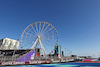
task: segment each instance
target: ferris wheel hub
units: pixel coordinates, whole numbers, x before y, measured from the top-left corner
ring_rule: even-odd
[[[38,38],[41,38],[39,35]]]
[[[36,37],[41,40],[41,36]]]

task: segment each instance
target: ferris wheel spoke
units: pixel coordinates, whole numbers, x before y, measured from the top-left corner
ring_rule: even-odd
[[[38,32],[37,24],[35,24],[37,32]]]
[[[55,31],[49,33],[45,33],[45,35],[47,35],[55,33]]]
[[[52,50],[42,41],[45,46],[45,48],[46,46],[49,51],[50,51]]]
[[[39,33],[41,29],[41,21],[39,24]]]
[[[52,44],[51,44],[48,42],[44,40],[43,41],[45,42],[52,46],[54,45]]]
[[[53,29],[53,27],[51,28],[44,33],[44,34],[48,32]]]
[[[25,34],[27,34],[33,36],[35,35],[30,34],[25,32]]]
[[[27,47],[27,49],[30,49],[31,45],[32,44],[29,45],[24,47],[24,48]]]
[[[47,29],[49,25],[50,27],[49,23],[45,29],[44,28],[43,34]]]
[[[35,38],[37,36],[23,36],[23,38]]]
[[[34,39],[30,39],[30,40],[21,41],[24,42],[28,42],[33,40]]]
[[[53,36],[45,36],[48,37],[55,37]]]
[[[34,42],[32,41],[33,42],[29,42],[29,43],[24,45],[23,47],[30,46],[28,45]]]
[[[54,35],[56,36],[53,35],[49,36],[50,35],[45,35],[45,38],[53,37],[51,38],[56,37],[58,36]]]
[[[23,38],[33,38],[33,37],[27,37],[27,36],[24,37]],[[35,37],[35,36],[34,37]]]
[[[46,39],[45,40],[51,41],[55,41],[56,43],[56,40]]]
[[[46,39],[50,39],[54,40],[54,36],[46,36],[45,35],[44,40]]]
[[[37,34],[35,29],[34,29],[33,25],[31,26],[35,33]]]
[[[28,47],[30,47],[28,48],[32,47],[33,43],[31,43]]]
[[[32,32],[28,27],[28,30],[34,34],[34,32]]]
[[[44,28],[45,24],[44,22],[41,32],[42,32]]]

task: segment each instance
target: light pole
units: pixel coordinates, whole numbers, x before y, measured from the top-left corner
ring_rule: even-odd
[[[66,47],[65,49],[65,57],[66,55]]]
[[[65,63],[66,61],[66,47],[65,49]]]
[[[14,61],[15,51],[15,50],[14,48],[12,59],[12,61]]]

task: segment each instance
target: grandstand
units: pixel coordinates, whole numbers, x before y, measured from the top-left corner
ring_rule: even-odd
[[[24,50],[25,49],[21,50],[0,50],[0,62],[15,61],[17,61],[17,60],[25,55],[31,51],[30,49]]]
[[[20,57],[24,57],[23,56],[31,51],[31,49],[26,49],[28,50],[24,49],[20,50],[22,49],[18,49],[19,43],[19,41],[13,39],[7,38],[3,38],[5,39],[1,39],[0,42],[0,62],[14,61],[17,61]]]

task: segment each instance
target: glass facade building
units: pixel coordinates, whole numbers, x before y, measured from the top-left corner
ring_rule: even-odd
[[[60,55],[61,55],[61,46],[59,45],[55,47],[55,54]]]

